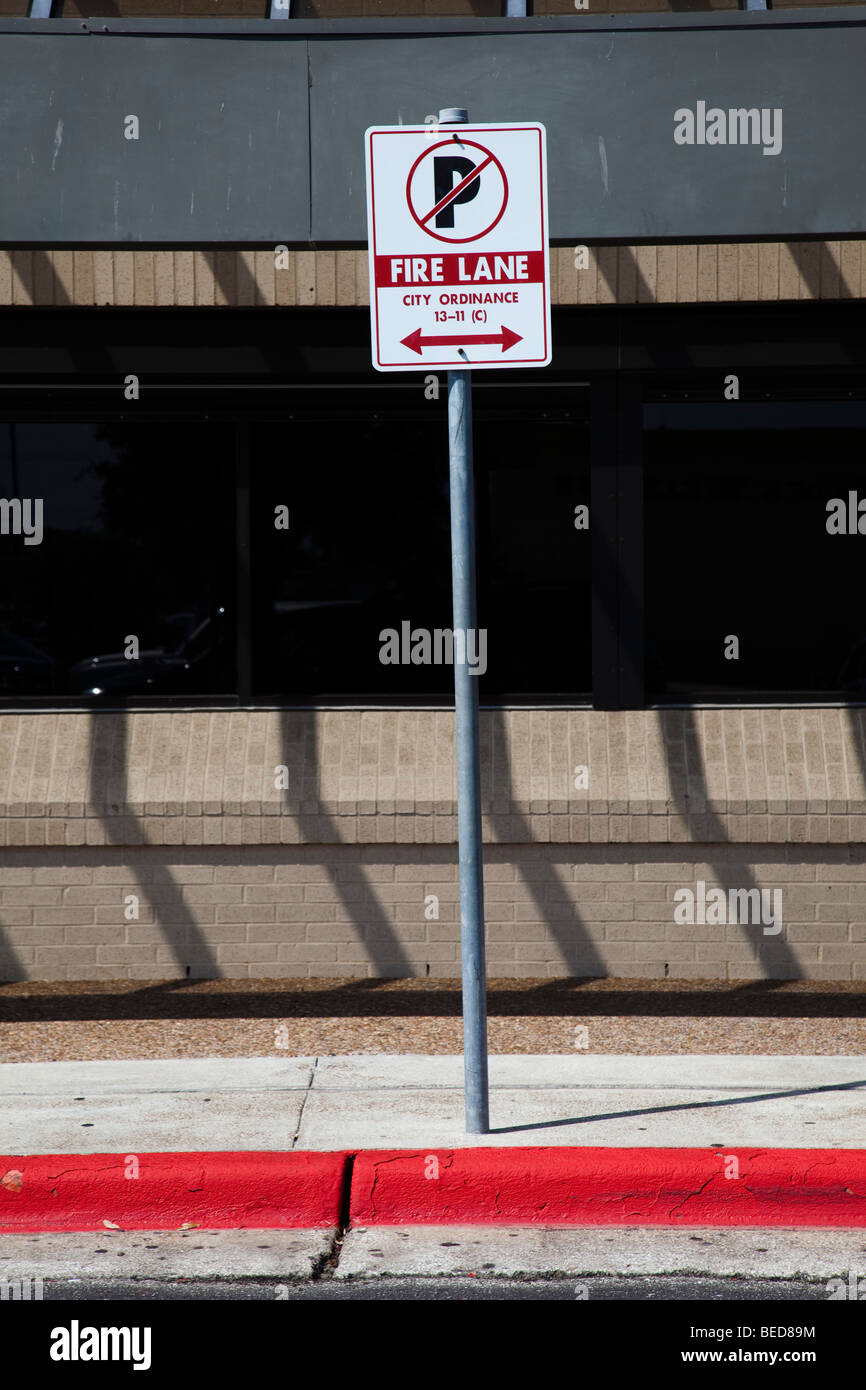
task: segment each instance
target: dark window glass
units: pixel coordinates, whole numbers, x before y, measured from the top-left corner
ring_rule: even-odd
[[[440,665],[386,665],[380,662],[381,632],[411,624],[411,629],[450,627],[450,585],[447,440],[443,449],[443,412],[431,403],[429,413],[413,416],[336,408],[328,416],[300,415],[289,421],[257,426],[253,432],[251,483],[253,692],[264,697],[430,696],[446,694],[451,685],[448,669]],[[289,529],[277,528],[279,506],[289,508]]]
[[[380,409],[371,409],[359,391],[351,408],[335,394],[329,413],[299,411],[291,421],[254,428],[251,463],[253,692],[258,699],[450,700],[454,690],[447,635],[452,626],[448,450],[443,378],[441,400],[409,411],[405,387],[376,393]],[[575,528],[575,507],[588,504],[589,454],[585,409],[575,388],[557,388],[547,411],[545,395],[473,383],[478,552],[478,629],[468,660],[479,672],[481,699],[567,697],[590,690],[590,530]],[[276,526],[280,505],[289,509],[289,529]]]
[[[529,395],[525,388],[507,390],[473,383],[476,436],[479,550],[479,618],[488,630],[488,672],[481,682],[481,698],[588,700],[591,687],[591,563],[589,517],[589,470],[590,444],[586,394],[569,388],[534,388],[532,406],[516,407],[513,399]]]
[[[0,427],[0,696],[82,697],[110,702],[113,698],[224,694],[234,689],[234,441],[232,429],[205,423],[18,423]]]
[[[866,530],[866,404],[862,402],[658,403],[644,408],[647,653],[647,687],[649,699],[751,699],[766,694],[781,700],[866,697],[866,617],[857,599],[866,567],[866,534],[848,534],[849,515]],[[834,533],[842,515],[845,533]]]

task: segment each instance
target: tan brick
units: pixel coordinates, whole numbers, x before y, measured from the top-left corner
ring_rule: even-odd
[[[314,962],[337,962],[337,945],[333,943],[306,943],[279,946],[279,960],[283,962],[295,962],[299,963]]]
[[[708,949],[703,945],[683,941],[647,942],[637,941],[633,947],[633,959],[638,961],[663,959],[668,962],[690,962],[700,959],[699,951]],[[605,945],[605,954],[609,957],[611,948]]]
[[[849,934],[852,930],[847,923],[811,923],[803,925],[795,924],[785,924],[784,929],[784,936],[793,943],[803,942],[816,943],[822,942],[845,943],[849,941]],[[852,940],[859,939],[852,936]]]
[[[278,957],[278,948],[277,943],[253,943],[245,942],[241,944],[226,944],[220,946],[218,956],[220,964],[249,963],[261,963],[267,961],[276,961]]]
[[[96,960],[98,965],[112,964],[130,966],[151,963],[156,964],[158,947],[150,945],[125,945],[97,945],[96,950]]]
[[[94,923],[94,908],[50,908],[37,906],[34,910],[34,922],[38,925],[42,923],[49,925],[85,925]]]
[[[650,901],[656,903],[670,898],[670,886],[667,882],[653,881],[614,881],[605,885],[605,896],[608,901],[643,902]],[[581,899],[585,898],[585,885],[581,885],[580,893]]]
[[[36,906],[55,905],[61,905],[63,890],[59,887],[39,887],[31,885],[21,886],[13,886],[9,885],[0,890],[0,900],[4,906],[23,905]]]
[[[65,887],[62,892],[63,905],[70,904],[92,905],[101,904],[116,904],[119,911],[123,912],[123,890],[118,886],[112,887],[91,885],[77,886]],[[41,890],[48,893],[56,890]]]
[[[66,944],[73,945],[110,944],[125,948],[126,944],[125,924],[119,924],[115,926],[103,925],[69,926],[65,927],[65,938]]]
[[[618,963],[624,961],[635,961],[637,947],[634,942],[615,941],[603,943],[603,956],[606,962]]]
[[[27,926],[33,923],[34,917],[34,910],[29,907],[8,907],[3,910],[2,915],[2,920],[4,927],[9,928],[20,926]]]
[[[605,941],[625,940],[637,942],[642,941],[664,941],[668,930],[665,923],[649,922],[637,922],[615,923],[611,922],[605,926]],[[690,936],[696,928],[689,928]]]
[[[137,250],[133,255],[134,298],[136,306],[151,307],[156,303],[155,283],[154,253],[150,251]]]
[[[0,305],[12,305],[12,260],[9,250],[0,252]]]
[[[819,948],[820,952],[820,959],[823,964],[838,964],[842,963],[856,965],[861,963],[864,958],[864,952],[862,946],[855,944],[822,943]],[[801,946],[798,949],[798,955],[810,948]]]
[[[305,889],[302,885],[296,884],[280,883],[282,884],[252,884],[244,887],[244,901],[251,903],[273,902],[278,903],[297,903],[303,901],[305,897],[311,890],[310,885]],[[357,893],[360,898],[364,897],[364,890],[356,890],[350,885],[346,885],[347,891],[351,893]]]
[[[258,923],[275,921],[275,909],[273,904],[253,904],[236,903],[227,905],[216,905],[216,923],[239,923],[254,922]],[[323,909],[308,909],[302,904],[308,919],[314,911]]]
[[[0,890],[6,885],[32,884],[33,880],[33,868],[10,866],[0,864]]]
[[[96,964],[96,946],[40,946],[36,945],[36,968],[64,966],[71,966],[76,968]]]
[[[212,903],[226,905],[243,901],[244,891],[240,884],[212,884],[192,883],[184,886],[182,895],[184,901],[191,904]]]
[[[5,923],[6,927],[15,925],[14,948],[16,955],[23,948],[52,945],[60,946],[66,944],[66,934],[63,927],[47,927],[43,926],[36,928],[22,922],[21,924]]]

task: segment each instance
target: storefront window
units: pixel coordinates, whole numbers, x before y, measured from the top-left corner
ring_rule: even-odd
[[[859,600],[866,563],[866,403],[857,400],[732,402],[647,404],[644,414],[644,525],[646,561],[647,693],[650,700],[772,699],[799,702],[827,698],[863,700],[866,695],[866,621]]]
[[[311,406],[286,421],[254,428],[251,463],[253,692],[261,698],[449,700],[454,694],[448,635],[452,629],[448,453],[445,397],[409,408],[406,390],[333,394],[327,415]],[[478,633],[467,647],[467,661],[478,671],[480,698],[589,697],[590,671],[589,449],[585,406],[575,388],[535,388],[529,402],[526,391],[475,383],[474,416],[478,552]]]
[[[111,424],[0,422],[0,697],[58,697],[110,701],[115,698],[220,695],[234,689],[233,439],[216,425],[115,422]]]
[[[10,314],[0,364],[0,707],[453,705],[455,658],[476,670],[481,704],[639,709],[649,704],[866,702],[866,627],[857,602],[866,558],[866,386],[861,369],[862,309],[814,306],[775,311],[564,309],[554,312],[555,363],[539,372],[473,372],[478,624],[468,640],[453,634],[446,373],[376,374],[370,365],[369,320],[365,310],[82,312]],[[123,387],[131,364],[142,374],[136,399]]]

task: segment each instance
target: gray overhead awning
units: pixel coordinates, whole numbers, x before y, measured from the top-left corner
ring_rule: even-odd
[[[522,20],[318,21],[0,20],[0,174],[0,245],[65,246],[357,245],[366,243],[363,132],[369,124],[417,124],[449,103],[468,106],[472,122],[536,119],[547,124],[551,238],[560,242],[824,238],[866,235],[866,150],[866,8]]]

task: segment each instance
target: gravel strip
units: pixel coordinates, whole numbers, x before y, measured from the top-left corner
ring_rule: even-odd
[[[0,1024],[0,1062],[152,1058],[340,1055],[360,1053],[458,1054],[462,1049],[462,1025],[459,1018],[397,1016],[381,1019],[341,1018],[120,1020],[80,1022],[43,1022]],[[559,1054],[749,1054],[866,1055],[866,1019],[673,1018],[520,1016],[487,1020],[490,1053]]]
[[[416,979],[350,981],[320,978],[292,980],[35,981],[0,984],[0,1062],[30,1061],[394,1053],[455,1054],[462,1050],[460,981]],[[866,1056],[866,982],[611,979],[492,979],[488,981],[488,1038],[492,1054],[751,1054]]]

